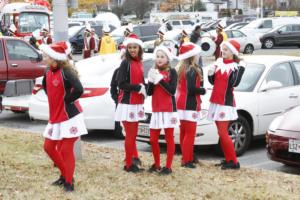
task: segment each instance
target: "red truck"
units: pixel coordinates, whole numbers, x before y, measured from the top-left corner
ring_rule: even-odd
[[[17,106],[13,105],[9,106],[5,106],[4,99],[9,98],[17,97],[21,95],[31,94],[31,89],[32,89],[35,78],[42,76],[44,73],[46,66],[42,58],[42,54],[31,46],[30,44],[22,40],[17,38],[7,37],[0,37],[0,95],[3,95],[3,108],[14,111],[21,111],[22,109]]]

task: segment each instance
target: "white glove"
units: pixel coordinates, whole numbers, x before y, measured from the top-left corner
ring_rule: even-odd
[[[141,88],[139,92],[138,93],[143,95],[145,99],[147,96],[145,86],[142,84],[140,84]]]
[[[157,74],[155,74],[154,84],[156,85],[157,84],[163,79],[163,75],[159,73]]]
[[[148,73],[148,82],[149,82],[153,83],[155,78],[155,73],[156,73],[154,68],[151,68]]]
[[[208,72],[208,76],[210,76],[214,75],[216,68],[216,66],[214,65],[210,65],[212,66],[209,66]]]

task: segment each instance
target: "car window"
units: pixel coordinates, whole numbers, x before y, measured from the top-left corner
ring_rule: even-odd
[[[293,25],[292,27],[292,31],[295,32],[300,32],[300,25]]]
[[[38,57],[38,53],[35,51],[28,45],[25,42],[16,40],[7,40],[6,44],[7,46],[8,51],[8,55],[11,60],[30,60],[34,58],[37,59]]]
[[[137,35],[139,37],[141,37],[141,32],[139,27],[134,27],[133,29],[133,33]]]
[[[243,91],[248,92],[253,91],[257,83],[265,69],[265,66],[261,64],[251,63],[247,63],[247,66],[244,73],[240,83],[235,89],[237,91]]]
[[[263,27],[261,28],[272,28],[272,20],[265,20],[263,23]]]
[[[227,38],[233,38],[232,31],[225,31],[227,36],[229,37]]]
[[[267,83],[271,81],[275,81],[281,83],[282,85],[282,87],[286,87],[294,85],[294,80],[290,64],[288,63],[282,63],[273,67],[267,76],[265,83]]]
[[[293,63],[297,72],[299,82],[300,80],[300,61],[296,62]]]
[[[4,56],[3,58],[3,50],[1,42],[0,45],[0,60],[3,60]]]
[[[172,25],[180,25],[180,22],[178,21],[174,21],[173,20]]]
[[[159,27],[157,26],[142,26],[141,28],[141,32],[142,36],[151,36],[156,35],[156,34],[158,31]]]
[[[189,21],[182,21],[182,24],[185,25],[193,25],[193,22]]]
[[[245,37],[245,36],[242,32],[234,30],[232,32],[232,37],[234,38],[238,38]]]
[[[285,25],[287,26],[283,26],[283,27],[279,29],[282,33],[287,32],[291,32],[292,31],[292,27],[289,25]]]

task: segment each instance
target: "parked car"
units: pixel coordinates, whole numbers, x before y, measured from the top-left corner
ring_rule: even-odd
[[[115,122],[114,123],[115,108],[115,104],[110,95],[110,83],[114,70],[120,66],[121,61],[121,57],[119,53],[114,54],[96,56],[76,62],[76,67],[79,73],[80,79],[84,88],[84,93],[79,100],[82,107],[86,125],[89,130],[95,129],[114,130]],[[31,119],[38,120],[48,120],[49,114],[47,97],[42,87],[42,77],[38,77],[29,103],[29,115]],[[145,53],[143,56],[144,68],[145,77],[149,70],[153,65],[152,54]],[[122,135],[122,131],[116,134]]]
[[[287,165],[296,166],[300,167],[300,128],[299,121],[300,109],[300,105],[294,108],[287,111],[283,114],[275,118],[269,127],[266,135],[266,139],[267,145],[266,147],[269,159],[286,164]],[[298,70],[300,66],[298,63]]]
[[[192,30],[194,28],[194,24],[196,24],[191,20],[170,20],[166,23],[169,23],[172,27],[174,29],[188,30]]]
[[[264,48],[270,49],[274,47],[275,46],[299,46],[300,48],[300,24],[290,24],[286,25],[280,26],[276,28],[265,34],[260,37],[260,40]]]
[[[262,18],[251,22],[247,25],[240,29],[243,31],[243,32],[251,35],[254,35],[259,38],[265,33],[279,26],[290,24],[300,24],[300,17],[275,17],[273,18]]]
[[[218,19],[220,20],[214,20],[205,24],[201,27],[202,31],[208,32],[214,30],[216,30],[217,25],[223,20]]]
[[[227,30],[225,31],[229,39],[233,39],[237,41],[238,41],[241,46],[240,48],[240,52],[246,54],[252,54],[254,51],[255,50],[261,49],[261,44],[259,40],[255,37],[251,35],[247,35],[241,31],[239,30]]]
[[[12,37],[0,37],[0,95],[4,95],[2,104],[4,107],[4,109],[11,110],[13,111],[23,109],[23,106],[17,105],[11,105],[9,100],[12,100],[21,93],[23,94],[23,91],[17,90],[13,87],[9,87],[15,91],[5,91],[8,82],[15,85],[17,80],[22,80],[24,84],[24,79],[28,80],[33,81],[38,77],[44,74],[45,68],[45,64],[42,60],[42,56],[40,52],[39,52],[28,43],[23,40]],[[28,89],[26,91],[31,91],[32,87]],[[32,86],[29,83],[28,87]],[[25,86],[23,84],[23,89]]]
[[[144,24],[140,25],[137,25],[133,26],[133,33],[137,35],[143,42],[154,40],[157,38],[157,34],[159,27],[160,29],[160,24]],[[114,39],[116,42],[118,46],[124,41],[124,32],[126,27],[124,26],[122,26],[111,33],[111,35]]]
[[[244,56],[243,58],[247,65],[245,72],[240,84],[234,92],[238,114],[238,119],[231,122],[228,129],[230,135],[233,140],[237,155],[242,155],[248,148],[250,143],[255,139],[264,136],[270,124],[274,118],[278,116],[288,108],[300,105],[300,99],[298,96],[300,93],[300,57],[278,56],[254,56]],[[211,121],[206,120],[209,106],[209,99],[212,91],[212,87],[207,80],[207,73],[208,69],[204,67],[204,84],[207,89],[206,95],[202,96],[202,102],[201,109],[202,117],[201,121],[197,126],[197,131],[195,141],[195,145],[217,145],[220,149],[219,140],[215,124]],[[139,130],[137,140],[143,142],[149,143],[149,125],[151,117],[151,98],[148,97],[144,105],[147,119],[139,124]],[[179,128],[175,128],[175,142],[179,145]],[[161,143],[165,143],[162,135],[159,141]]]
[[[70,28],[74,26],[82,26],[85,24],[82,22],[78,22],[80,21],[74,22],[76,21],[72,22],[68,22],[68,28]]]
[[[73,54],[81,52],[84,46],[84,36],[85,26],[75,26],[68,29],[68,33],[69,41],[71,45]],[[103,26],[102,25],[99,25],[95,26],[91,26],[91,28],[95,29],[95,33],[97,34],[99,38],[101,38],[103,34],[102,30]],[[116,28],[110,25],[109,26],[111,30],[114,30]]]
[[[229,40],[232,39],[233,39],[239,42],[240,46],[240,52],[244,54],[251,54],[256,50],[261,49],[261,45],[262,47],[260,40],[256,37],[250,34],[244,32],[240,30],[226,30],[225,32],[227,35]],[[209,36],[217,37],[216,31],[215,30],[211,30],[211,31],[205,33],[203,36],[206,36],[211,37]]]

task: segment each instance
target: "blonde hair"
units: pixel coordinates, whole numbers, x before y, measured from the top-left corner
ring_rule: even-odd
[[[78,77],[79,77],[78,71],[76,69],[69,61],[56,61],[58,66],[64,69],[67,69],[71,71]]]
[[[180,80],[183,72],[184,72],[184,69],[190,70],[191,69],[195,70],[195,71],[197,74],[201,82],[203,79],[201,72],[199,68],[199,65],[195,63],[195,56],[192,57],[188,58],[183,61],[179,67],[178,74],[178,80]]]

